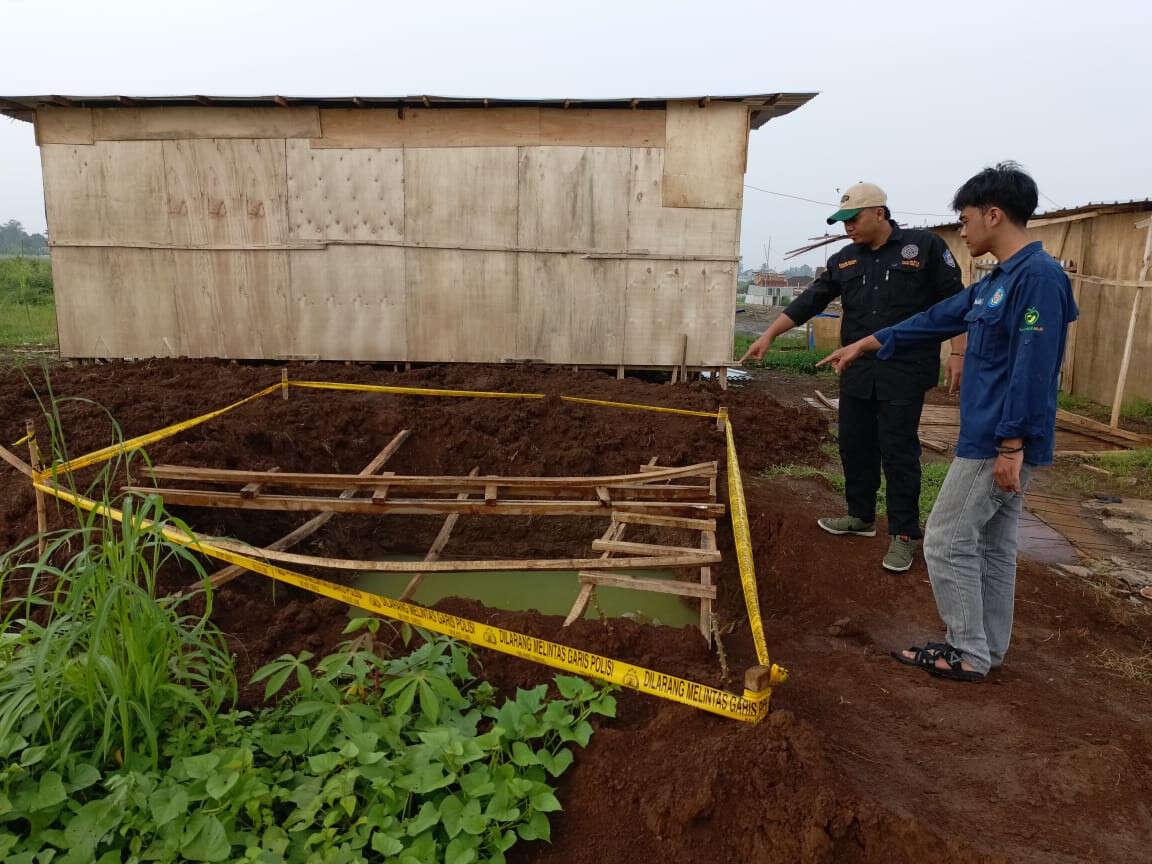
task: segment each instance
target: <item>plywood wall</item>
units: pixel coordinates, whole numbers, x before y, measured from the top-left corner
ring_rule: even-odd
[[[1065,390],[1103,404],[1110,404],[1113,398],[1127,331],[1135,288],[1082,283],[1075,287],[1080,316],[1068,341],[1071,346],[1063,373],[1062,385]],[[1125,280],[1138,279],[1147,229],[1136,229],[1135,223],[1150,216],[1147,212],[1123,213],[1105,213],[1087,218],[1030,228],[1029,233],[1043,244],[1046,251],[1083,274]],[[1125,399],[1141,398],[1152,399],[1152,304],[1146,297],[1138,314],[1129,373],[1125,389]],[[972,258],[955,227],[936,230],[945,240],[964,273],[966,285],[982,275],[974,269]]]
[[[332,359],[491,362],[514,360],[613,365],[721,365],[730,360],[748,113],[741,104],[684,102],[664,110],[510,109],[353,110],[208,108],[44,109],[37,114],[63,353],[69,356],[319,357]]]

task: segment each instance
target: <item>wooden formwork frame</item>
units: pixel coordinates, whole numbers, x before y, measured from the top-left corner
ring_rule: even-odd
[[[147,468],[151,481],[174,480],[238,487],[237,492],[127,485],[121,491],[159,495],[169,504],[230,509],[255,509],[317,512],[316,516],[264,548],[196,534],[196,539],[267,562],[279,561],[333,569],[413,573],[401,599],[409,599],[427,572],[506,570],[536,571],[577,570],[581,586],[566,625],[583,613],[598,584],[700,599],[700,632],[709,643],[714,627],[711,605],[717,594],[711,579],[711,566],[722,559],[715,545],[715,517],[725,515],[726,507],[717,501],[717,462],[677,467],[657,466],[655,457],[635,474],[565,477],[481,476],[476,468],[466,477],[401,475],[380,471],[410,435],[409,430],[401,430],[358,475],[282,472],[278,466],[262,472],[162,465]],[[609,528],[590,545],[600,558],[460,561],[438,561],[460,514],[489,515],[608,516]],[[445,514],[444,524],[422,562],[380,562],[301,555],[286,551],[316,532],[339,512]],[[289,386],[329,386],[333,389],[362,389],[356,386],[289,382],[285,373],[280,383],[223,408],[53,467],[40,466],[32,428],[21,442],[29,441],[32,466],[0,446],[0,456],[32,479],[39,502],[44,501],[39,482],[53,492],[67,493],[57,482],[60,476],[191,427],[279,389],[286,399]],[[690,546],[628,542],[622,537],[630,524],[693,531],[699,536]],[[572,401],[717,418],[717,429],[727,429],[727,411],[701,412],[564,397]],[[618,572],[643,568],[693,569],[699,573],[699,582],[632,576]],[[266,488],[340,489],[335,497],[271,494]],[[206,581],[211,588],[226,584],[247,569],[235,564],[216,571]],[[425,391],[437,395],[478,395],[541,399],[531,394],[482,394],[459,391]],[[414,490],[425,497],[397,498],[394,493]],[[501,498],[501,489],[518,494],[516,499]],[[705,484],[672,482],[703,478]],[[356,498],[363,490],[372,494],[369,498]],[[368,387],[387,392],[402,388]],[[38,519],[43,536],[46,519]]]
[[[712,602],[717,598],[710,567],[722,560],[715,543],[716,517],[726,510],[716,499],[717,462],[678,467],[659,467],[654,458],[637,473],[601,476],[539,477],[480,475],[477,467],[466,476],[398,475],[380,470],[410,435],[404,429],[357,475],[221,469],[159,464],[145,469],[151,481],[181,481],[204,485],[239,487],[239,491],[125,485],[123,492],[160,495],[166,503],[210,508],[316,511],[318,515],[264,548],[217,538],[206,538],[213,544],[266,561],[353,571],[400,572],[413,574],[398,599],[408,601],[429,572],[452,572],[576,570],[581,587],[564,626],[582,616],[598,585],[677,595],[700,600],[700,633],[710,644],[712,629]],[[599,558],[439,560],[460,515],[525,515],[547,516],[607,515],[610,526],[590,545]],[[377,561],[304,555],[287,551],[314,533],[339,512],[444,514],[446,519],[422,562]],[[624,541],[628,526],[645,526],[699,535],[689,546]],[[632,576],[623,571],[643,568],[693,570],[700,581]],[[218,588],[244,571],[234,564],[209,576],[209,584]],[[269,487],[312,490],[341,489],[336,497],[272,493]],[[416,491],[422,498],[399,498],[396,494]],[[501,491],[515,493],[516,499],[501,498]],[[705,480],[704,484],[682,481]]]

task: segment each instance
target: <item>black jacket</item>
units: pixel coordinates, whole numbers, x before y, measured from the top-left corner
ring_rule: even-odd
[[[897,227],[893,222],[893,230],[887,242],[877,250],[855,242],[829,258],[826,272],[784,310],[799,326],[823,310],[838,296],[842,301],[841,345],[847,345],[925,310],[963,289],[961,273],[944,240],[930,231]],[[840,392],[854,397],[896,400],[915,398],[939,382],[939,345],[931,345],[907,350],[888,360],[878,361],[873,354],[865,354],[842,374]]]

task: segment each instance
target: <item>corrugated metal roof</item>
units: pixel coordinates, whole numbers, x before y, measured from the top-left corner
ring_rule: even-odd
[[[136,96],[114,95],[99,96],[57,95],[0,96],[0,112],[16,119],[31,121],[33,112],[40,107],[72,107],[95,108],[185,106],[254,107],[284,107],[315,106],[325,108],[467,108],[533,106],[553,107],[663,109],[669,101],[697,101],[703,105],[710,101],[743,102],[751,107],[751,127],[755,130],[771,119],[794,111],[816,96],[816,92],[669,97],[520,99],[418,95],[396,96],[217,96],[197,95],[175,96]]]
[[[1100,202],[1089,203],[1069,208],[1063,208],[1042,212],[1035,213],[1030,221],[1045,220],[1077,215],[1094,211],[1098,211],[1102,214],[1111,214],[1129,212],[1139,212],[1152,211],[1152,199],[1133,199],[1128,201]],[[928,230],[941,228],[958,227],[959,221],[952,221],[928,226]]]

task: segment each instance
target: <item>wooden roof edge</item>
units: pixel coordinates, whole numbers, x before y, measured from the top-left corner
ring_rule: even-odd
[[[778,93],[690,96],[575,98],[571,97],[539,98],[464,97],[421,95],[389,96],[215,96],[200,94],[176,96],[80,95],[59,95],[53,94],[0,96],[0,113],[16,119],[32,121],[35,109],[47,107],[126,108],[209,106],[220,107],[355,107],[364,108],[429,107],[556,107],[662,109],[671,101],[726,102],[742,102],[749,105],[752,115],[751,128],[757,129],[770,119],[789,113],[819,95],[815,92],[782,92]]]

